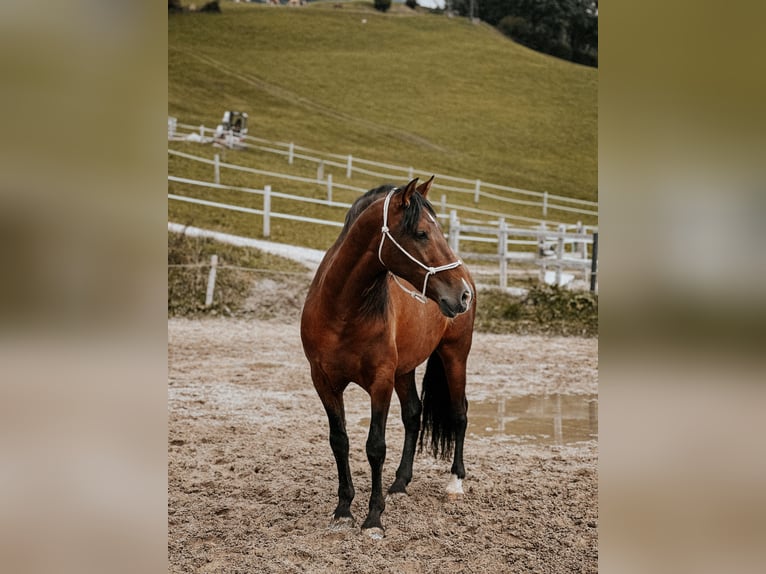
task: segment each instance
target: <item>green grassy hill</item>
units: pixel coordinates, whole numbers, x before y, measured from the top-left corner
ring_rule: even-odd
[[[310,148],[463,177],[588,200],[597,200],[597,70],[540,54],[509,41],[490,26],[397,6],[385,15],[372,10],[372,1],[334,8],[332,2],[292,8],[222,2],[223,15],[185,13],[168,17],[169,66],[168,113],[183,122],[214,127],[226,108],[249,112],[251,135],[299,144]],[[227,160],[265,169],[286,168],[286,162],[276,156],[229,152]],[[192,223],[187,207],[170,204],[170,216],[183,223]],[[171,147],[210,157],[212,152],[194,144],[176,143]],[[169,158],[172,169],[180,176],[180,160]],[[305,173],[317,173],[313,165]],[[562,216],[561,220],[582,219]]]

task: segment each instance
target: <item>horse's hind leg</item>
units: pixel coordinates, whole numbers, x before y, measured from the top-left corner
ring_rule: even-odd
[[[342,393],[329,391],[327,386],[314,382],[328,417],[329,427],[329,440],[337,466],[338,476],[338,504],[334,512],[334,521],[348,520],[353,523],[353,517],[350,510],[350,506],[355,494],[349,463],[349,442],[346,430],[344,402]]]
[[[456,498],[463,495],[462,481],[466,475],[463,459],[464,442],[467,425],[467,416],[468,404],[465,393],[466,381],[466,363],[464,359],[454,359],[445,352],[444,359],[444,367],[449,387],[451,407],[454,430],[454,450],[453,463],[451,469],[451,479],[446,489],[449,498]]]
[[[405,437],[401,461],[396,473],[396,478],[389,490],[389,494],[402,493],[406,494],[406,486],[411,482],[413,471],[413,463],[418,435],[420,429],[421,403],[417,390],[414,371],[395,379],[395,389],[401,405],[401,416],[405,431]]]

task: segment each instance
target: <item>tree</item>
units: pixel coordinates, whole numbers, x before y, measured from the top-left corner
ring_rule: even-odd
[[[221,13],[221,9],[218,0],[212,0],[203,5],[198,11],[200,12],[213,13]]]
[[[597,66],[598,58],[598,0],[576,0],[577,8],[573,14],[570,29],[570,43],[574,61],[588,65]]]
[[[597,65],[598,39],[598,0],[479,0],[478,16],[484,21],[495,26],[502,32],[517,42],[536,50],[569,60],[594,66]],[[453,9],[462,16],[469,16],[470,0],[454,0]]]
[[[374,0],[374,7],[375,9],[385,13],[390,9],[392,0]]]

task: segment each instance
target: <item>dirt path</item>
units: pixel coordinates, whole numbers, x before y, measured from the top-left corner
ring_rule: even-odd
[[[309,379],[308,364],[302,354],[297,323],[213,319],[200,321],[174,319],[169,321],[169,571],[176,573],[390,572],[395,573],[597,572],[597,444],[595,440],[566,444],[525,441],[512,434],[472,433],[465,439],[466,496],[458,502],[447,502],[443,492],[449,476],[449,463],[419,455],[408,497],[389,502],[382,519],[387,531],[384,540],[370,540],[356,528],[332,532],[328,527],[336,501],[336,470],[328,442],[325,415]],[[476,334],[469,367],[469,402],[477,405],[486,399],[540,395],[590,395],[597,392],[597,340]],[[359,522],[364,518],[369,494],[369,471],[364,450],[369,405],[366,394],[352,384],[346,395],[352,471],[357,494],[351,509]],[[392,482],[403,439],[398,404],[392,404],[388,427],[388,453],[383,483]]]

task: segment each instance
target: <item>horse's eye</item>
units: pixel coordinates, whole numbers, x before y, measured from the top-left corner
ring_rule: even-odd
[[[425,231],[417,231],[415,235],[417,240],[427,240],[428,238],[428,233]]]

